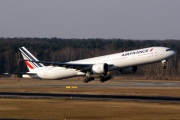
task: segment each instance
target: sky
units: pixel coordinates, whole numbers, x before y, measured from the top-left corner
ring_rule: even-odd
[[[180,0],[0,0],[0,37],[38,37],[42,38],[46,37],[50,38],[54,37],[61,38],[103,38],[107,39],[111,38],[132,39],[158,39],[162,40],[167,39],[176,39],[180,40]]]

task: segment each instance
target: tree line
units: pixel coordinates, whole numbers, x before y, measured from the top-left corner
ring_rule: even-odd
[[[104,39],[100,38],[78,39],[70,38],[72,39],[54,38],[0,38],[0,74],[3,74],[5,72],[21,72],[28,71],[23,61],[19,61],[22,57],[19,51],[19,47],[25,46],[28,50],[40,60],[43,61],[56,61],[62,62],[71,61],[75,60],[88,58],[103,55],[115,53],[147,47],[160,46],[168,47],[172,48],[176,51],[176,55],[167,61],[167,69],[162,70],[162,64],[160,63],[151,64],[147,65],[143,65],[138,67],[138,72],[130,75],[124,75],[122,76],[139,77],[144,77],[148,79],[180,79],[180,53],[179,55],[180,47],[180,40],[139,40],[117,39]],[[114,75],[120,75],[120,72],[115,72]]]

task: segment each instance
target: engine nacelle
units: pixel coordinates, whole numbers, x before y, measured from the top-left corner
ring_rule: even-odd
[[[108,64],[104,63],[100,64],[96,64],[92,66],[92,72],[96,74],[101,74],[109,72],[108,71]]]
[[[137,66],[133,66],[135,67],[129,67],[120,69],[119,71],[124,74],[128,74],[135,73],[137,70]]]

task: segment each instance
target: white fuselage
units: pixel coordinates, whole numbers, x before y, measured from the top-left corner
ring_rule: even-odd
[[[109,71],[118,70],[121,68],[136,66],[158,62],[165,60],[173,56],[176,53],[172,50],[170,50],[168,51],[169,48],[165,47],[151,47],[147,48],[130,51],[124,52],[108,55],[97,57],[68,62],[68,63],[81,64],[95,64],[106,63],[109,65],[111,65],[111,67],[109,67]],[[48,79],[61,79],[79,76],[81,76],[87,74],[78,70],[69,68],[53,66],[45,66],[43,67],[37,68],[30,72],[34,73],[34,72],[38,74],[36,75],[31,75],[29,76],[33,78]]]

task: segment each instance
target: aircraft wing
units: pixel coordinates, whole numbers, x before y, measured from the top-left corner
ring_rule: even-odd
[[[56,62],[39,61],[32,61],[28,60],[28,61],[38,63],[42,63],[48,65],[58,66],[67,68],[71,68],[76,69],[82,71],[87,71],[91,69],[93,65],[94,64],[85,64],[71,63]]]
[[[85,72],[91,69],[93,68],[91,67],[95,64],[86,64],[72,63],[68,63],[58,62],[54,62],[40,61],[31,61],[29,62],[42,63],[49,65],[58,66],[67,68],[71,68],[79,70],[83,72]],[[107,66],[111,66],[113,65],[109,65]]]

